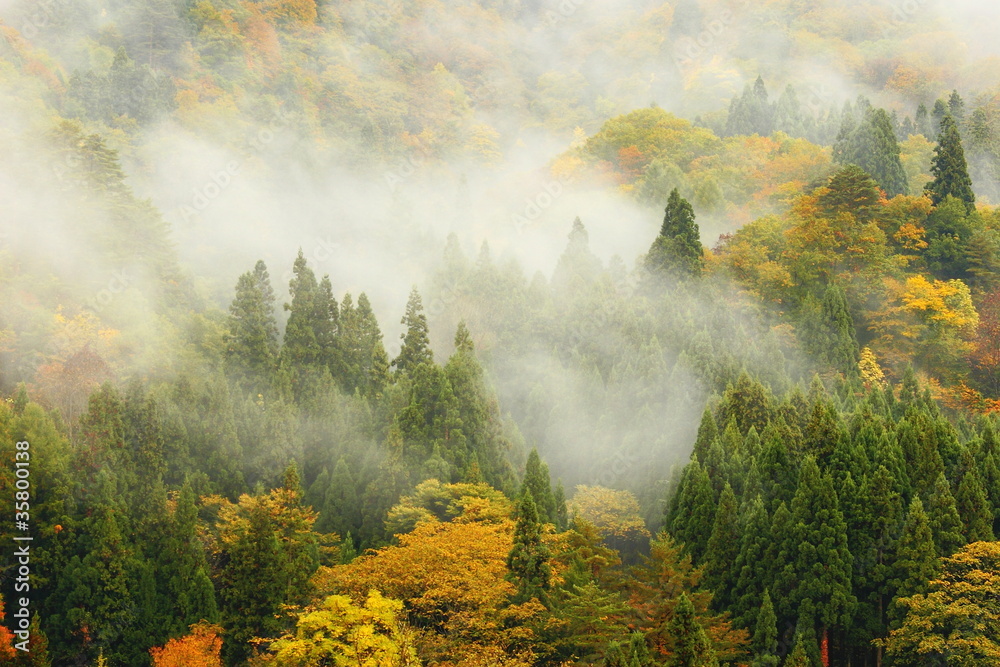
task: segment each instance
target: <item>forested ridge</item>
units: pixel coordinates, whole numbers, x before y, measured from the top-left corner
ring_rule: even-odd
[[[0,506],[14,509],[23,442],[30,443],[30,575],[26,594],[12,546],[2,551],[0,664],[132,666],[315,665],[483,667],[984,666],[1000,664],[1000,90],[994,62],[945,7],[913,11],[875,0],[820,7],[798,2],[505,2],[65,1],[0,4],[0,461]],[[30,594],[30,642],[18,647],[16,610]],[[13,545],[25,529],[4,518],[0,544]],[[809,61],[829,85],[795,69]]]

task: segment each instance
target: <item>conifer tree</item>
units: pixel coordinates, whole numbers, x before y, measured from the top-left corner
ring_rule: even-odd
[[[770,536],[771,521],[760,496],[756,496],[752,500],[745,502],[741,510],[742,532],[739,547],[739,551],[734,567],[735,586],[732,595],[733,602],[729,608],[733,613],[735,621],[741,626],[750,627],[754,625],[759,611],[762,597],[762,590],[767,590],[773,576],[771,565],[766,557],[771,543]]]
[[[276,363],[278,354],[278,329],[274,314],[275,297],[264,261],[258,261],[253,271],[245,273],[238,279],[234,299],[230,307],[229,328],[230,332],[227,344],[227,365],[232,373],[249,381],[266,379]]]
[[[392,363],[398,372],[412,372],[417,366],[423,363],[432,363],[433,355],[430,349],[428,324],[419,293],[415,286],[411,291],[401,323],[406,326],[406,330],[401,336],[402,343],[399,355]]]
[[[793,566],[797,581],[792,597],[798,606],[806,605],[815,611],[818,620],[825,629],[831,626],[847,627],[855,603],[851,583],[853,558],[847,543],[847,528],[830,476],[821,473],[813,456],[807,456],[803,464],[798,487],[791,508],[795,529],[796,552]]]
[[[900,537],[895,547],[892,568],[892,581],[893,597],[908,597],[926,591],[928,584],[936,575],[938,568],[938,550],[934,542],[929,521],[919,497],[914,497],[910,504]],[[900,620],[904,611],[894,606],[888,612],[894,621]]]
[[[930,526],[938,552],[938,556],[950,556],[966,543],[963,526],[950,485],[942,471],[938,476],[928,499],[926,512],[929,518]]]
[[[994,541],[993,526],[993,509],[976,465],[972,463],[959,484],[955,497],[956,508],[962,521],[964,534],[967,542]]]
[[[926,191],[935,206],[940,205],[949,195],[963,202],[970,213],[975,209],[975,198],[960,135],[956,122],[950,115],[946,115],[942,122],[930,170],[935,179],[926,185]]]
[[[655,240],[645,260],[646,268],[652,272],[679,277],[688,277],[700,275],[702,269],[704,252],[700,238],[700,233],[692,207],[679,193],[676,187],[670,194],[659,236]]]
[[[558,531],[563,531],[567,529],[568,525],[568,515],[567,506],[564,488],[561,480],[557,480],[557,484],[553,494],[555,505],[555,523]]]
[[[721,608],[727,608],[731,602],[736,579],[735,565],[740,552],[740,531],[737,501],[731,485],[727,481],[717,505],[712,533],[708,542],[705,560],[705,585],[714,592],[716,604]]]
[[[673,654],[669,662],[672,667],[718,667],[718,661],[705,631],[696,616],[694,606],[686,593],[682,592],[675,609],[673,617],[668,624],[667,633],[673,640]]]
[[[282,360],[293,368],[317,364],[321,357],[320,341],[317,337],[316,326],[316,314],[322,309],[319,286],[316,282],[316,276],[309,267],[300,248],[292,268],[293,277],[288,285],[288,290],[292,297],[292,303],[285,303],[285,310],[289,311],[288,322],[285,326],[285,336],[284,345],[281,351]]]
[[[769,591],[765,589],[763,599],[758,613],[752,640],[752,656],[751,667],[777,667],[780,661],[777,654],[778,642],[777,622]]]
[[[547,465],[542,462],[535,448],[532,448],[527,460],[523,488],[528,490],[536,501],[539,521],[543,523],[554,523],[556,518],[555,498],[551,488],[551,484]]]
[[[513,546],[507,558],[509,577],[517,587],[517,592],[514,598],[515,602],[525,602],[535,598],[547,605],[551,580],[550,551],[541,538],[542,525],[539,521],[536,505],[529,489],[524,487],[517,508],[517,521],[515,527]]]
[[[329,484],[324,496],[324,503],[320,509],[320,518],[317,522],[317,530],[324,532],[334,532],[340,535],[344,535],[359,528],[361,523],[361,502],[358,496],[355,480],[344,457],[340,457],[329,480]]]
[[[900,150],[891,118],[883,108],[868,110],[859,126],[852,131],[845,130],[843,137],[839,139],[835,149],[836,158],[842,164],[855,164],[872,176],[889,196],[908,193],[909,188],[906,173],[900,158]]]

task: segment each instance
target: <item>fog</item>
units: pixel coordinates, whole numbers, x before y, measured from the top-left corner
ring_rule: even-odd
[[[128,183],[140,198],[149,198],[162,215],[180,266],[206,304],[226,310],[237,276],[264,258],[282,302],[295,254],[300,247],[317,275],[329,274],[336,294],[367,292],[382,325],[390,355],[410,285],[427,290],[452,232],[472,257],[485,241],[498,265],[516,261],[528,281],[537,272],[551,278],[575,216],[583,218],[592,251],[606,266],[616,255],[630,271],[658,233],[663,208],[642,206],[613,184],[563,178],[552,170],[553,161],[613,116],[653,104],[684,117],[723,112],[730,99],[761,74],[775,99],[787,84],[795,85],[807,109],[819,112],[862,94],[907,113],[956,87],[970,97],[996,84],[997,31],[1000,7],[985,1],[901,0],[760,4],[742,1],[568,0],[532,2],[374,2],[321,4],[319,29],[295,37],[316,42],[300,51],[325,67],[316,80],[343,70],[361,73],[355,84],[373,87],[364,122],[323,128],[313,103],[271,84],[265,100],[250,99],[255,93],[178,81],[179,88],[208,90],[187,119],[183,105],[144,123],[87,121],[85,131],[101,133],[111,148],[118,148]],[[4,25],[27,40],[26,52],[3,55],[15,70],[28,52],[60,81],[51,91],[25,92],[26,75],[6,77],[0,107],[3,145],[32,164],[34,172],[9,163],[0,175],[6,261],[35,266],[29,274],[56,276],[68,314],[80,308],[122,268],[93,261],[104,251],[75,236],[78,193],[61,185],[43,144],[70,75],[99,68],[112,52],[114,27],[134,19],[129,3],[0,0]],[[565,473],[581,447],[610,445],[579,441],[600,416],[627,431],[632,404],[594,406],[583,386],[588,380],[554,356],[536,352],[494,371],[506,401],[517,401],[511,378],[535,373],[523,386],[559,395],[557,415],[547,435],[556,470]],[[690,387],[668,425],[652,416],[621,437],[628,453],[659,437],[658,447],[687,448],[708,393],[676,357],[663,360],[666,374],[656,382]],[[913,62],[936,72],[925,99],[917,99],[885,88],[882,74],[865,70],[859,53],[913,54]],[[164,79],[207,76],[191,54],[186,34],[173,52],[156,53]],[[447,76],[419,78],[442,61],[463,90],[447,97],[454,108],[435,108],[437,98],[382,86],[385,79],[412,86],[453,86]],[[439,362],[448,354],[454,314],[446,306],[430,313]],[[480,125],[491,128],[496,158],[481,159],[465,148]],[[467,140],[443,151],[420,131],[461,126]],[[829,42],[816,47],[785,27],[794,16],[794,29],[821,28]],[[126,291],[137,299],[154,288],[136,274]],[[408,144],[396,142],[393,126],[373,139],[381,123],[403,126]],[[713,222],[702,219],[705,244],[714,244]],[[387,63],[387,51],[406,52],[403,64]],[[227,95],[236,101],[233,107],[211,105]],[[154,341],[153,325],[139,328]],[[142,357],[162,353],[155,344]],[[766,334],[766,321],[751,325]]]

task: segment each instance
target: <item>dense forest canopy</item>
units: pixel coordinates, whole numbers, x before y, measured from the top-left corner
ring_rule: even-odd
[[[1000,664],[1000,94],[999,10],[985,2],[646,0],[0,0],[0,503],[13,514],[1,524],[0,664],[135,666],[351,665],[468,667],[983,666]]]

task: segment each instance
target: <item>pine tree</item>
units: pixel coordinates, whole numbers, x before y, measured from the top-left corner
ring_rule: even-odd
[[[906,173],[901,161],[900,152],[895,130],[890,116],[883,108],[868,110],[859,126],[852,131],[845,128],[843,137],[839,139],[835,149],[835,157],[842,165],[855,164],[873,177],[888,195],[908,194],[909,189]]]
[[[796,553],[793,567],[798,584],[792,596],[798,606],[807,605],[814,610],[823,627],[847,625],[855,603],[851,583],[853,558],[847,544],[847,526],[840,508],[830,475],[821,474],[814,458],[808,455],[802,466],[798,488],[791,507],[795,528]]]
[[[955,497],[956,508],[963,524],[963,531],[967,542],[994,541],[993,526],[993,509],[977,467],[973,463],[963,477],[958,487]]]
[[[317,530],[324,532],[334,532],[340,535],[345,535],[353,531],[357,531],[361,524],[361,502],[358,496],[356,484],[350,469],[344,457],[340,457],[329,480],[329,484],[324,496],[324,503],[320,509],[320,518],[317,522]]]
[[[948,112],[960,127],[962,126],[965,120],[965,105],[964,101],[957,91],[958,90],[953,90],[948,100]]]
[[[670,193],[661,230],[645,259],[646,268],[652,272],[681,277],[697,276],[701,273],[704,253],[700,238],[700,233],[692,207],[679,193],[676,188]]]
[[[685,552],[691,554],[693,562],[700,563],[708,542],[714,522],[715,504],[715,495],[707,472],[696,459],[687,466],[673,503],[668,520],[667,528],[673,538],[684,547]]]
[[[278,329],[274,314],[275,298],[264,261],[258,261],[253,271],[242,274],[237,282],[235,297],[230,307],[229,328],[229,337],[227,341],[227,365],[232,373],[248,381],[266,380],[275,365],[278,354]]]
[[[915,123],[917,132],[921,134],[927,139],[931,139],[935,134],[931,126],[929,113],[926,105],[920,103],[915,115]]]
[[[513,599],[517,602],[526,602],[535,598],[544,604],[548,604],[548,597],[551,581],[550,553],[548,547],[541,540],[542,526],[539,520],[536,505],[530,491],[524,487],[517,508],[517,521],[514,533],[514,543],[507,559],[510,580],[517,586],[517,592]]]
[[[433,354],[429,347],[429,334],[426,316],[423,311],[422,300],[415,286],[411,291],[401,323],[406,326],[406,332],[400,335],[402,343],[399,355],[391,364],[400,372],[407,372],[412,373],[417,366],[423,363],[431,363],[433,359]]]
[[[714,524],[705,555],[705,585],[714,592],[716,604],[721,608],[728,608],[732,598],[732,594],[736,579],[735,565],[740,552],[740,531],[737,501],[731,486],[727,481],[717,504]]]
[[[532,448],[527,460],[523,488],[529,490],[533,499],[537,499],[536,504],[539,520],[543,523],[554,523],[556,519],[556,511],[555,498],[551,488],[551,484],[547,465],[542,463],[536,449]]]
[[[182,487],[172,519],[173,527],[171,541],[158,567],[157,577],[168,576],[168,589],[176,607],[176,626],[173,630],[183,632],[192,624],[203,620],[213,624],[219,621],[215,591],[209,576],[208,566],[203,546],[198,536],[197,515],[194,492],[188,483]]]
[[[742,533],[739,546],[739,551],[734,567],[735,584],[732,596],[733,602],[728,608],[733,612],[735,621],[741,626],[750,627],[756,622],[762,599],[762,591],[767,590],[773,576],[771,566],[766,557],[771,544],[770,535],[771,519],[760,496],[756,496],[752,500],[745,502],[741,509]]]
[[[314,274],[300,249],[293,266],[293,277],[289,284],[289,291],[293,301],[284,305],[285,310],[290,313],[286,326],[281,354],[283,363],[290,368],[298,369],[319,364],[322,358],[321,340],[324,334],[324,324],[316,315],[324,310],[323,296]]]
[[[938,556],[950,556],[966,543],[963,526],[950,485],[942,471],[938,477],[928,499],[927,510],[931,529],[938,552]]]
[[[561,480],[557,480],[557,484],[553,494],[555,505],[555,522],[557,531],[565,531],[568,526],[568,515],[567,506],[564,488]]]
[[[914,497],[910,505],[899,540],[895,546],[891,582],[893,598],[906,597],[925,592],[929,582],[938,572],[938,550],[934,542],[929,520],[919,497]],[[906,611],[894,606],[889,611],[892,619],[897,623]]]
[[[673,654],[668,664],[674,667],[718,667],[718,661],[704,629],[697,619],[694,606],[686,593],[682,592],[675,609],[674,615],[667,626],[667,634],[673,638]]]
[[[825,336],[819,349],[830,366],[849,377],[856,376],[859,358],[859,348],[853,319],[850,313],[845,292],[839,285],[833,284],[827,288],[822,301],[822,311]]]
[[[780,661],[777,654],[778,642],[777,622],[769,591],[765,589],[760,609],[758,613],[752,640],[752,658],[751,667],[777,667]]]
[[[932,162],[931,172],[935,178],[926,187],[926,191],[935,206],[940,205],[949,195],[963,202],[970,213],[975,209],[975,198],[960,135],[956,122],[949,114],[943,119],[937,145]]]
[[[553,287],[562,294],[572,294],[583,289],[594,281],[600,274],[602,267],[600,260],[592,253],[589,247],[589,236],[581,220],[578,216],[574,221],[569,237],[569,243],[558,261],[552,280]]]

